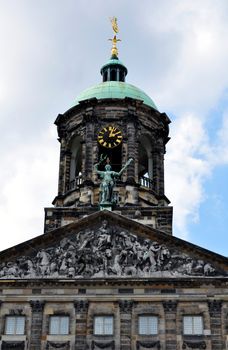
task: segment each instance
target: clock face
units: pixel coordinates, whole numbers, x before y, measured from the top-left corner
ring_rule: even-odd
[[[112,148],[116,147],[121,144],[123,138],[122,134],[120,130],[114,126],[106,126],[99,131],[98,136],[98,143],[102,146],[106,148]]]

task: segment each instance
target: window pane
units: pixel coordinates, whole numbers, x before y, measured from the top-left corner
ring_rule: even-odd
[[[58,334],[59,322],[58,317],[51,317],[50,320],[50,334]]]
[[[188,335],[191,334],[192,334],[192,317],[190,316],[185,316],[184,319],[184,334]]]
[[[113,317],[104,317],[104,334],[113,334]]]
[[[155,316],[139,316],[139,334],[144,335],[150,335],[157,334],[158,332],[158,318]]]
[[[203,332],[203,326],[202,317],[200,316],[197,316],[193,317],[193,334],[202,334]]]
[[[67,316],[51,316],[50,321],[50,334],[68,334],[69,332],[69,317]]]
[[[16,334],[21,335],[19,334],[24,334],[25,324],[25,317],[23,316],[7,316],[6,321],[6,329],[5,333],[9,335],[13,335]]]
[[[16,317],[16,332],[14,333],[19,334],[24,334],[25,324],[25,317]]]
[[[101,335],[112,335],[113,333],[113,316],[96,316],[94,320],[94,334]]]
[[[95,327],[94,332],[96,334],[103,334],[103,317],[95,317],[95,321],[94,326]]]
[[[69,317],[61,317],[60,320],[60,334],[68,334],[69,332]]]
[[[187,335],[196,335],[203,334],[203,321],[202,316],[184,316],[184,320],[183,318],[184,324],[184,334]]]
[[[6,329],[5,333],[9,335],[10,335],[14,334],[15,326],[15,317],[9,317],[9,315],[6,319]]]

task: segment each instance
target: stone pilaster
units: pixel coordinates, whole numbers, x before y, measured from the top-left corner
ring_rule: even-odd
[[[120,316],[120,349],[123,350],[131,350],[132,348],[131,330],[132,310],[134,303],[133,301],[129,300],[120,300],[119,302]]]
[[[58,195],[60,195],[64,193],[64,182],[65,184],[64,177],[64,167],[65,149],[65,139],[61,140],[60,152],[59,169],[59,174],[58,191]]]
[[[65,185],[64,192],[65,192],[69,189],[70,177],[71,158],[71,154],[72,154],[70,150],[66,150],[65,153]]]
[[[155,147],[152,154],[153,162],[153,184],[154,182],[153,188],[157,194],[162,195],[164,194],[164,156],[162,140],[157,140],[156,143]]]
[[[32,313],[31,330],[30,346],[29,348],[30,350],[34,350],[41,349],[41,344],[42,328],[43,314],[43,310],[45,302],[44,301],[36,300],[30,300],[30,305],[32,309]]]
[[[76,300],[74,303],[76,318],[76,322],[75,341],[75,350],[83,350],[86,348],[87,328],[87,317],[89,302],[86,300]]]
[[[86,145],[85,151],[86,155],[85,160],[85,180],[91,182],[93,171],[93,130],[92,115],[88,114],[90,115],[85,114],[84,119],[86,122],[86,135],[85,139]]]
[[[221,350],[225,348],[225,344],[223,344],[222,335],[222,320],[221,313],[222,305],[222,301],[216,300],[210,300],[209,302],[208,300],[208,305],[210,317],[211,331],[211,346],[213,350]]]
[[[177,301],[167,300],[169,301],[164,301],[163,304],[165,315],[165,320],[166,338],[166,350],[175,350],[177,349],[176,330],[176,317]]]
[[[129,116],[126,121],[127,123],[127,159],[131,158],[136,159],[137,159],[136,154],[137,150],[136,148],[136,144],[135,131],[136,133],[134,118],[133,120],[131,119],[135,117],[130,115]],[[127,182],[130,184],[134,184],[135,182],[135,163],[133,162],[128,166],[127,171]]]

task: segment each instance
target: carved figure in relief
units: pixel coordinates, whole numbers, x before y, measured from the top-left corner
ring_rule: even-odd
[[[83,278],[100,278],[117,277],[121,278],[130,277],[151,277],[168,276],[172,277],[187,276],[211,276],[218,275],[220,272],[214,268],[211,264],[200,259],[193,259],[188,255],[181,252],[177,251],[175,247],[168,247],[164,244],[152,241],[148,239],[138,237],[126,231],[121,231],[114,227],[109,227],[108,223],[105,219],[99,227],[93,230],[87,229],[76,234],[74,233],[63,239],[57,244],[52,247],[41,249],[32,256],[23,256],[14,261],[4,262],[0,264],[0,278]]]
[[[49,268],[49,254],[43,249],[39,252],[38,252],[37,256],[38,262],[38,266],[40,270],[42,276],[43,276],[47,274],[48,274]]]
[[[208,264],[205,264],[204,269],[204,273],[206,276],[213,275],[215,273],[215,269],[212,267],[210,263],[206,263]]]

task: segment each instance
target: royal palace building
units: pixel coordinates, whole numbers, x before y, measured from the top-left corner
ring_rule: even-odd
[[[111,57],[100,69],[102,82],[82,92],[78,97],[73,107],[58,116],[55,122],[57,127],[60,153],[58,192],[51,207],[45,208],[44,233],[30,240],[0,252],[0,349],[41,350],[51,349],[72,350],[99,349],[134,350],[156,349],[169,350],[194,349],[221,350],[228,349],[228,259],[211,251],[175,237],[172,233],[172,208],[164,190],[164,156],[169,138],[169,126],[170,120],[166,114],[159,112],[151,98],[138,88],[126,82],[127,68],[118,58],[117,39],[118,28],[115,17],[112,22],[114,32]]]

